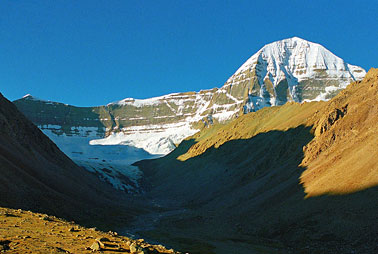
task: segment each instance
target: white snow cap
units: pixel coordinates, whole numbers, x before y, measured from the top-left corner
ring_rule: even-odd
[[[26,98],[29,99],[37,99],[30,94],[27,94],[25,95],[21,98],[26,99]]]
[[[256,74],[258,74],[261,83],[268,77],[274,85],[278,84],[282,79],[287,78],[289,83],[299,81],[316,77],[319,71],[325,71],[329,77],[337,79],[345,79],[345,86],[352,80],[360,80],[365,76],[366,71],[360,67],[351,65],[344,62],[344,60],[338,57],[321,45],[316,43],[310,42],[297,37],[294,37],[267,44],[251,57],[230,77],[229,81],[232,81],[235,76],[249,69],[251,70],[257,66],[256,70]],[[258,64],[263,68],[259,68]]]
[[[126,98],[119,101],[114,102],[107,104],[110,105],[117,105],[115,104],[122,105],[131,105],[136,107],[151,106],[159,104],[164,100],[170,99],[172,97],[176,95],[179,95],[179,93],[171,93],[171,94],[155,97],[144,99]]]
[[[40,99],[31,95],[32,94],[27,94],[23,96],[22,99],[24,99],[36,101],[46,101],[41,99]]]

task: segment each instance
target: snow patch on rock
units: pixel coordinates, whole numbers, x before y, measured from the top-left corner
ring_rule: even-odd
[[[39,128],[68,156],[77,164],[92,172],[97,174],[102,180],[111,184],[114,188],[126,191],[130,193],[140,193],[139,181],[143,174],[137,167],[130,165],[135,162],[144,159],[156,158],[158,156],[150,154],[142,149],[137,148],[125,145],[111,145],[107,146],[101,145],[90,145],[89,142],[95,138],[99,138],[100,134],[97,133],[97,128],[91,127],[72,127],[73,130],[80,131],[74,135],[67,135],[61,131],[61,126],[57,125],[40,125]]]
[[[194,134],[199,131],[190,127],[190,123],[186,122],[181,122],[173,124],[157,125],[135,126],[127,128],[123,128],[120,132],[112,133],[107,137],[103,139],[91,140],[90,145],[127,145],[143,149],[151,154],[160,155],[166,154],[173,150],[183,139]]]

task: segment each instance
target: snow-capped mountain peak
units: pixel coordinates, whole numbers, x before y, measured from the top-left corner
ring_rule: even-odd
[[[340,78],[348,80],[350,79],[359,80],[363,78],[366,73],[363,69],[357,66],[346,64],[343,59],[338,57],[321,45],[316,43],[310,42],[297,37],[286,39],[267,44],[251,57],[233,74],[236,75],[246,70],[254,68],[258,65],[263,65],[265,68],[258,73],[262,83],[264,78],[270,78],[274,86],[280,81],[285,78],[293,82],[299,81],[315,77],[317,72],[321,71],[325,71],[333,78]]]
[[[347,86],[350,82],[362,79],[366,74],[365,70],[360,67],[348,64],[321,45],[297,37],[293,37],[271,43],[266,45],[248,59],[227,81],[225,85],[234,85],[243,82],[253,74],[257,78],[259,86],[261,86],[260,97],[265,97],[262,95],[268,91],[272,94],[264,104],[280,105],[289,100],[300,102],[306,100],[320,100],[328,99],[333,96],[335,92]],[[281,98],[277,100],[276,95],[283,90],[287,90],[289,97],[285,99]],[[308,80],[316,80],[316,85],[310,82]],[[327,87],[332,87],[332,89],[324,89]]]

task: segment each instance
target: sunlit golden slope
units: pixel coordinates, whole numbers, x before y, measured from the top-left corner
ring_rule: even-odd
[[[317,116],[318,120],[314,126],[315,130],[315,137],[305,148],[305,157],[301,165],[307,168],[303,173],[301,177],[301,182],[304,186],[307,196],[311,196],[323,194],[340,194],[353,192],[378,185],[378,69],[371,69],[362,82],[353,83],[345,90],[341,92],[338,96],[331,100]]]
[[[300,104],[296,103],[289,103],[280,107],[265,108],[255,113],[251,113],[243,116],[224,126],[206,130],[194,136],[197,142],[184,154],[177,156],[179,160],[183,161],[203,153],[212,146],[216,148],[229,141],[243,139],[249,139],[260,133],[276,130],[284,131],[301,125],[311,127],[315,137],[304,149],[304,159],[300,165],[307,168],[301,176],[301,182],[304,186],[308,197],[323,194],[335,194],[348,193],[378,185],[378,73],[378,69],[371,69],[363,81],[350,84],[349,87],[329,102],[316,102]]]
[[[224,126],[214,129],[206,129],[203,131],[192,137],[197,141],[186,153],[178,157],[179,160],[184,161],[188,159],[199,155],[205,152],[208,148],[212,147],[217,148],[227,142],[232,140],[249,139],[261,133],[264,133],[275,130],[283,131],[303,125],[306,126],[312,126],[314,122],[313,115],[322,108],[326,104],[323,102],[313,102],[304,104],[294,103],[288,103],[283,106],[265,108],[256,112],[244,115]]]

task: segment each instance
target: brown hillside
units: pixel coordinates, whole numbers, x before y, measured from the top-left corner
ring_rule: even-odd
[[[369,188],[378,185],[378,86],[378,69],[371,69],[362,82],[353,83],[346,89],[328,103],[319,115],[318,120],[314,126],[315,132],[315,137],[305,148],[305,157],[301,165],[308,169],[302,173],[301,182],[304,186],[308,197],[323,194],[341,194],[353,192]]]

